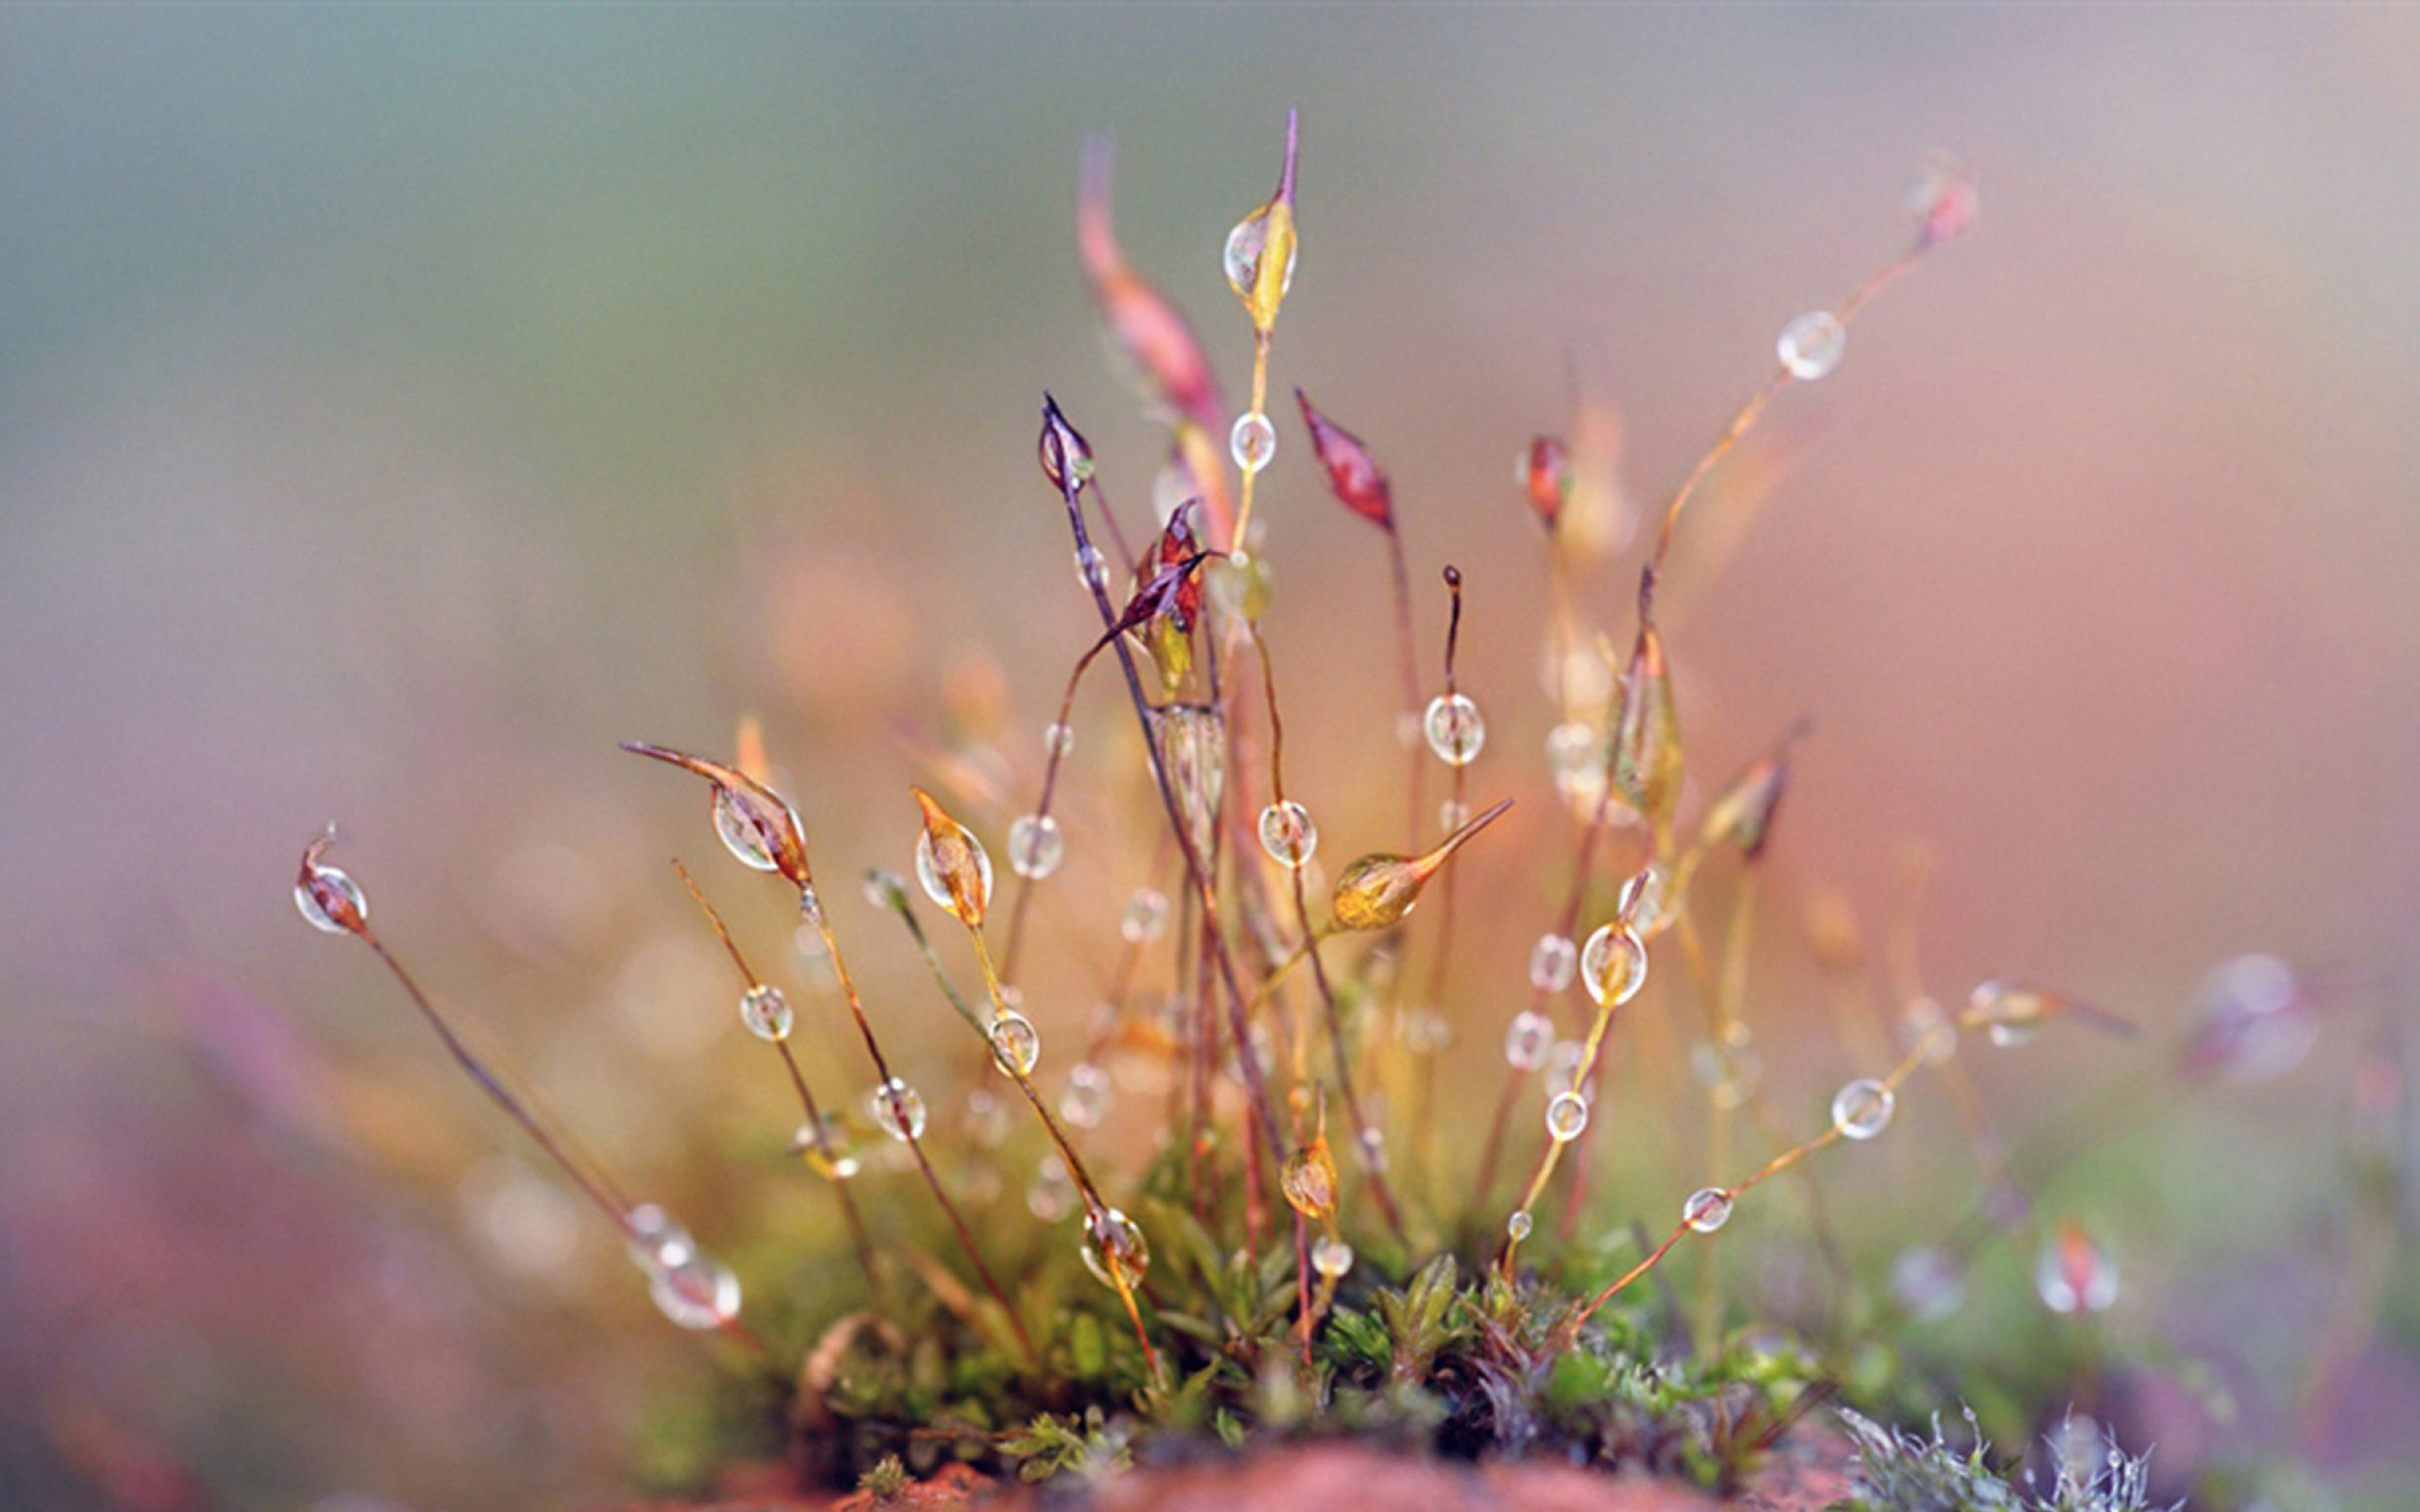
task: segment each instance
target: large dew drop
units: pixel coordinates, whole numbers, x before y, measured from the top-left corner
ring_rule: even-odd
[[[1576,1091],[1564,1091],[1555,1095],[1548,1103],[1546,1111],[1546,1125],[1550,1138],[1557,1143],[1566,1143],[1578,1139],[1585,1130],[1589,1117],[1588,1106],[1583,1097]]]
[[[1647,950],[1630,927],[1610,923],[1599,928],[1589,938],[1582,954],[1580,968],[1582,984],[1593,999],[1608,1008],[1618,1007],[1634,996],[1646,981],[1648,966]]]
[[[1486,724],[1476,702],[1460,693],[1440,696],[1427,704],[1422,727],[1427,743],[1435,756],[1451,766],[1466,765],[1482,750],[1486,737]]]
[[[1568,936],[1556,933],[1550,933],[1541,936],[1533,947],[1529,967],[1529,980],[1533,988],[1543,992],[1558,992],[1567,988],[1576,977],[1579,949]]]
[[[347,934],[366,920],[367,909],[366,898],[358,885],[345,871],[313,862],[306,866],[304,877],[297,883],[293,895],[301,916],[315,928],[329,934]]]
[[[1264,849],[1273,859],[1289,868],[1299,868],[1309,861],[1316,850],[1319,835],[1316,824],[1303,805],[1290,799],[1270,805],[1262,811],[1258,825],[1259,836]]]
[[[1733,1198],[1729,1193],[1720,1188],[1705,1188],[1694,1193],[1684,1204],[1683,1222],[1695,1232],[1709,1234],[1718,1231],[1729,1221],[1733,1209]]]
[[[742,1022],[752,1035],[769,1042],[783,1041],[790,1035],[794,1022],[793,1009],[778,988],[761,984],[750,988],[742,997],[739,1007]]]
[[[1776,343],[1777,355],[1783,367],[1794,379],[1812,382],[1825,377],[1837,369],[1843,354],[1846,332],[1841,321],[1828,312],[1817,311],[1796,317],[1784,328]]]
[[[894,1076],[873,1091],[869,1097],[870,1109],[876,1125],[892,1139],[905,1143],[921,1139],[926,1124],[926,1108],[921,1094],[902,1079]]]
[[[1889,1086],[1876,1078],[1858,1078],[1842,1086],[1833,1098],[1830,1110],[1834,1128],[1846,1139],[1864,1141],[1876,1137],[1889,1125],[1895,1107],[1895,1095]]]
[[[1040,1048],[1039,1033],[1028,1018],[1013,1010],[1005,1010],[994,1019],[988,1032],[995,1061],[1004,1073],[1019,1077],[1029,1075],[1038,1062]]]

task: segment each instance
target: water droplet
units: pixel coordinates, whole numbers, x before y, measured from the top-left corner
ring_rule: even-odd
[[[1567,988],[1576,977],[1579,949],[1569,937],[1557,933],[1548,933],[1541,936],[1533,947],[1529,967],[1529,979],[1533,988],[1545,992],[1558,992]]]
[[[1664,862],[1651,862],[1624,883],[1616,898],[1616,917],[1644,938],[1662,933],[1674,921],[1677,910],[1670,868]]]
[[[869,1103],[873,1120],[886,1135],[904,1143],[921,1139],[926,1124],[926,1108],[921,1094],[901,1078],[894,1076],[870,1093]]]
[[[1028,1188],[1026,1199],[1028,1211],[1039,1220],[1046,1223],[1054,1223],[1065,1217],[1074,1206],[1075,1191],[1063,1160],[1055,1153],[1044,1157],[1038,1165],[1036,1177]]]
[[[643,1203],[631,1208],[625,1216],[626,1243],[634,1263],[644,1270],[677,1263],[694,1249],[689,1232],[656,1203]]]
[[[2071,1219],[2062,1221],[2053,1238],[2044,1246],[2035,1273],[2035,1288],[2047,1307],[2059,1314],[2106,1311],[2116,1300],[2118,1280],[2114,1261]]]
[[[1526,1010],[1515,1016],[1507,1028],[1504,1044],[1504,1055],[1509,1065],[1515,1071],[1533,1072],[1543,1065],[1552,1040],[1553,1026],[1547,1015]]]
[[[1963,1287],[1955,1263],[1942,1250],[1918,1246],[1903,1251],[1893,1262],[1890,1278],[1893,1297],[1910,1317],[1921,1322],[1934,1320],[1955,1313],[1963,1300]]]
[[[764,1040],[776,1042],[786,1040],[791,1032],[794,1021],[793,1010],[779,988],[769,985],[759,984],[750,988],[740,1000],[739,1009],[742,1022],[752,1034]]]
[[[1458,829],[1469,819],[1471,813],[1468,803],[1461,799],[1449,797],[1440,802],[1438,816],[1441,828],[1448,832]]]
[[[1269,240],[1270,207],[1265,206],[1237,223],[1232,230],[1222,249],[1222,268],[1232,289],[1250,305],[1255,301],[1261,276],[1261,266]],[[1280,297],[1289,292],[1298,251],[1296,239],[1289,234],[1285,237],[1286,258],[1277,291]]]
[[[1064,838],[1057,819],[1049,815],[1028,814],[1013,821],[1008,834],[1008,851],[1012,869],[1028,880],[1042,880],[1052,874],[1063,859]]]
[[[1231,456],[1237,468],[1246,473],[1255,473],[1265,469],[1273,458],[1277,443],[1276,430],[1265,414],[1253,410],[1239,416],[1231,429],[1230,441]]]
[[[1584,1132],[1590,1113],[1586,1102],[1577,1091],[1564,1091],[1555,1095],[1547,1104],[1546,1111],[1546,1125],[1550,1138],[1558,1143],[1568,1143]]]
[[[1013,1076],[1029,1075],[1038,1060],[1041,1046],[1038,1031],[1024,1015],[1011,1009],[995,1015],[988,1031],[995,1062],[1003,1072]]]
[[[730,1268],[703,1251],[692,1248],[677,1263],[649,1267],[649,1296],[665,1317],[682,1328],[700,1331],[719,1328],[731,1322],[739,1313],[741,1295],[739,1282]]]
[[[305,864],[304,874],[295,886],[294,899],[302,917],[316,929],[332,934],[348,934],[366,921],[366,897],[352,877],[340,869],[311,861]]]
[[[1318,1274],[1332,1280],[1343,1278],[1352,1269],[1356,1256],[1351,1245],[1333,1235],[1324,1235],[1312,1245],[1310,1256],[1312,1267]]]
[[[1476,758],[1485,745],[1486,724],[1475,701],[1460,693],[1436,696],[1427,704],[1423,723],[1424,734],[1433,753],[1449,765],[1463,766]]]
[[[1700,1042],[1690,1048],[1691,1070],[1706,1092],[1710,1103],[1718,1108],[1732,1109],[1743,1106],[1761,1083],[1762,1066],[1746,1025],[1734,1022],[1719,1040]]]
[[[1890,1087],[1876,1078],[1857,1078],[1841,1087],[1831,1103],[1831,1118],[1834,1128],[1846,1139],[1864,1141],[1876,1137],[1889,1125],[1895,1107],[1895,1095]]]
[[[1103,1208],[1088,1221],[1081,1253],[1087,1267],[1101,1283],[1128,1291],[1139,1285],[1150,1266],[1150,1251],[1142,1230],[1117,1208]]]
[[[1079,548],[1073,556],[1078,583],[1088,591],[1106,591],[1108,581],[1105,558],[1098,548],[1088,542]]]
[[[920,885],[933,902],[970,924],[980,924],[993,893],[993,868],[987,851],[974,834],[935,809],[928,812],[926,824],[920,832],[915,852],[915,870]],[[963,903],[953,894],[952,882],[967,895]]]
[[[751,868],[766,872],[779,870],[784,819],[795,830],[795,815],[775,816],[762,799],[719,782],[715,786],[712,812],[717,833],[733,856]]]
[[[1534,1222],[1532,1215],[1528,1209],[1516,1209],[1508,1217],[1506,1224],[1507,1234],[1513,1243],[1524,1242],[1532,1232]]]
[[[1318,845],[1318,829],[1305,808],[1298,802],[1287,800],[1270,805],[1262,811],[1258,826],[1261,842],[1266,851],[1278,862],[1290,868],[1300,868],[1310,860]]]
[[[1993,1045],[2005,1048],[2023,1045],[2037,1037],[2053,1005],[2048,995],[2016,982],[1995,978],[1979,985],[1972,992],[1964,1018],[1970,1026],[1982,1026]]]
[[[1710,1234],[1721,1228],[1730,1218],[1734,1205],[1732,1195],[1722,1189],[1709,1187],[1695,1192],[1684,1204],[1683,1220],[1686,1227],[1698,1232]]]
[[[1899,1038],[1903,1050],[1915,1055],[1926,1064],[1940,1065],[1952,1058],[1956,1052],[1957,1028],[1943,1006],[1929,996],[1919,996],[1909,1001],[1902,1011],[1899,1027]]]
[[[1784,328],[1775,346],[1780,362],[1793,378],[1809,382],[1824,378],[1838,367],[1844,351],[1845,330],[1841,321],[1828,312],[1817,311],[1798,316]]]
[[[1090,1062],[1080,1062],[1071,1068],[1058,1106],[1061,1116],[1070,1125],[1087,1129],[1098,1126],[1105,1118],[1111,1106],[1113,1088],[1107,1073],[1100,1067]]]
[[[1056,721],[1046,728],[1044,740],[1046,755],[1064,760],[1071,752],[1074,746],[1074,731],[1068,724]]]
[[[1295,1149],[1288,1157],[1281,1172],[1281,1189],[1289,1205],[1308,1218],[1322,1219],[1337,1211],[1340,1188],[1339,1173],[1325,1137],[1320,1135],[1308,1144]]]
[[[1611,922],[1599,928],[1589,938],[1582,952],[1580,970],[1583,985],[1593,1000],[1608,1007],[1616,1007],[1628,1002],[1641,988],[1647,977],[1648,958],[1646,948],[1632,928]]]
[[[1120,935],[1129,944],[1147,945],[1156,941],[1164,934],[1169,908],[1167,897],[1154,888],[1143,887],[1135,890],[1130,897],[1120,918]]]
[[[1154,719],[1166,777],[1192,830],[1197,850],[1206,855],[1212,848],[1226,773],[1227,742],[1224,716],[1216,706],[1198,704],[1171,704],[1157,711]]]

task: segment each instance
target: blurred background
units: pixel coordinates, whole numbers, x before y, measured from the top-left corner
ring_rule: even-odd
[[[1907,844],[1932,856],[1923,966],[1945,1001],[2001,970],[2061,985],[2141,1022],[2136,1042],[2062,1034],[1976,1069],[2012,1147],[2089,1143],[2048,1192],[2115,1255],[2125,1287],[2089,1348],[2162,1363],[2169,1451],[2284,1504],[2406,1505],[2420,1479],[2420,1278],[2389,1247],[2371,1313],[2342,1325],[2365,1220],[2343,1125],[2391,1096],[2420,959],[2420,18],[2402,10],[1079,8],[7,9],[0,23],[0,691],[14,774],[0,795],[0,1503],[45,1506],[508,1507],[592,1499],[683,1468],[712,1352],[661,1326],[612,1242],[450,1069],[370,958],[302,928],[287,899],[298,850],[331,817],[382,929],[631,1184],[794,1295],[843,1279],[821,1203],[784,1161],[786,1090],[730,1022],[731,982],[663,859],[716,861],[699,791],[614,751],[625,737],[726,752],[739,713],[759,711],[831,877],[906,864],[935,751],[974,751],[1006,775],[986,835],[1028,801],[1057,685],[1092,631],[1032,443],[1046,387],[1093,438],[1113,499],[1139,522],[1165,438],[1109,360],[1072,249],[1080,143],[1115,140],[1117,227],[1132,262],[1189,310],[1232,396],[1250,349],[1217,253],[1274,182],[1284,109],[1303,110],[1302,256],[1273,368],[1372,444],[1393,475],[1432,673],[1446,560],[1470,579],[1462,679],[1492,721],[1473,796],[1530,799],[1473,859],[1448,1022],[1484,1071],[1445,1093],[1483,1119],[1497,1041],[1568,861],[1540,745],[1552,715],[1537,681],[1545,556],[1510,469],[1529,436],[1567,424],[1575,382],[1619,409],[1621,480],[1634,503],[1659,499],[1766,371],[1783,321],[1834,301],[1904,245],[1910,170],[1945,148],[1980,180],[1981,220],[1863,315],[1837,376],[1784,394],[1752,460],[1772,487],[1688,534],[1668,628],[1701,785],[1810,714],[1772,862],[1774,908],[1753,997],[1776,1114],[1804,1128],[1844,1067],[1798,917],[1830,898],[1876,942],[1903,902]],[[1378,540],[1327,498],[1288,406],[1262,502],[1293,786],[1341,859],[1399,833],[1392,626]],[[1038,922],[1034,1017],[1073,1043],[1148,849],[1129,722],[1105,680],[1080,706],[1068,864]],[[2198,1089],[2175,1065],[2207,971],[2247,951],[2292,963],[2321,1030],[2310,1056],[2256,1085]],[[1841,1177],[1871,1270],[1973,1206],[1977,1181],[1940,1096],[1910,1089],[1904,1125]],[[831,885],[911,1066],[941,1084],[968,1061],[901,938]],[[1977,1392],[2036,1325],[2022,1256],[1974,1281]],[[1615,1205],[1664,1212],[1697,1174],[1648,1102]],[[718,864],[706,884],[770,958],[786,910]],[[2346,1329],[2336,1405],[2308,1422],[2314,1337]],[[1625,637],[1631,567],[1583,585],[1590,618]],[[838,1096],[859,1079],[818,1004],[811,1031]]]

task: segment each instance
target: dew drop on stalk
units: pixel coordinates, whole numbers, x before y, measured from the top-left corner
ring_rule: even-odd
[[[1150,1250],[1141,1228],[1116,1208],[1104,1208],[1088,1220],[1081,1254],[1088,1269],[1104,1284],[1129,1291],[1139,1284],[1150,1267]]]
[[[1003,1072],[1013,1076],[1029,1075],[1038,1061],[1040,1050],[1039,1033],[1023,1013],[1011,1009],[1000,1012],[993,1019],[988,1033],[995,1062]]]
[[[716,783],[711,812],[717,833],[732,855],[745,866],[762,872],[778,870],[782,817],[766,813],[758,799],[724,783]],[[787,818],[793,829],[796,824],[794,816]]]
[[[1270,209],[1266,206],[1244,218],[1233,228],[1222,248],[1222,270],[1235,292],[1249,302],[1253,300],[1261,276],[1261,268],[1270,231]],[[1287,257],[1280,278],[1278,294],[1289,293],[1299,248],[1290,235],[1286,240]]]
[[[1844,350],[1846,332],[1841,321],[1829,312],[1818,311],[1800,315],[1786,325],[1776,342],[1776,352],[1782,365],[1793,378],[1803,381],[1818,381],[1837,369]]]
[[[1351,1245],[1333,1235],[1324,1235],[1312,1245],[1310,1256],[1312,1267],[1318,1274],[1332,1280],[1340,1279],[1352,1270],[1356,1256]]]
[[[931,901],[957,918],[960,909],[949,886],[950,874],[956,874],[970,882],[974,895],[969,901],[978,920],[987,908],[993,892],[993,868],[986,850],[971,833],[953,823],[943,846],[937,848],[930,829],[920,831],[915,852],[915,869],[920,885]]]
[[[1486,723],[1476,702],[1463,694],[1456,693],[1435,696],[1427,705],[1423,721],[1424,733],[1430,749],[1442,761],[1456,767],[1469,764],[1481,750],[1486,741]]]
[[[660,1206],[651,1202],[639,1204],[629,1211],[624,1219],[626,1243],[634,1264],[648,1270],[677,1263],[695,1249],[689,1232]]]
[[[1074,731],[1070,726],[1063,722],[1054,722],[1046,729],[1044,739],[1046,755],[1063,759],[1071,753],[1074,746]]]
[[[740,1283],[730,1268],[702,1250],[692,1247],[676,1263],[648,1267],[650,1298],[668,1320],[684,1329],[702,1331],[719,1328],[731,1322],[739,1313],[741,1298]]]
[[[1258,824],[1259,835],[1265,850],[1283,866],[1299,868],[1309,861],[1316,850],[1319,836],[1316,824],[1303,805],[1291,800],[1272,803],[1263,810]]]
[[[1322,1219],[1336,1211],[1340,1194],[1340,1177],[1330,1149],[1323,1135],[1291,1152],[1281,1171],[1280,1188],[1289,1206],[1308,1218]]]
[[[1876,1078],[1865,1077],[1853,1080],[1842,1086],[1832,1100],[1830,1111],[1833,1128],[1848,1140],[1866,1141],[1876,1137],[1889,1125],[1895,1107],[1895,1095],[1890,1087]]]
[[[1661,933],[1671,925],[1677,913],[1670,868],[1665,862],[1651,862],[1624,882],[1617,895],[1616,917],[1644,938]]]
[[[891,1139],[905,1143],[920,1139],[926,1125],[926,1108],[921,1094],[901,1078],[893,1076],[869,1095],[870,1109],[876,1125]]]
[[[1466,802],[1459,799],[1449,797],[1441,801],[1438,813],[1439,825],[1443,830],[1449,832],[1460,829],[1470,818],[1471,811]]]
[[[1683,1222],[1695,1232],[1710,1234],[1721,1228],[1731,1217],[1734,1203],[1731,1194],[1722,1189],[1708,1187],[1694,1193],[1684,1204]]]
[[[1107,584],[1106,558],[1097,547],[1088,542],[1077,550],[1073,558],[1079,584],[1088,591],[1106,590]]]
[[[794,1021],[794,1012],[780,988],[759,983],[742,995],[739,1007],[742,1022],[752,1035],[770,1043],[786,1040],[791,1032]]]
[[[2004,1048],[2025,1045],[2038,1036],[2052,1005],[2047,995],[2022,984],[2001,978],[1980,983],[1972,992],[1964,1017],[1970,1025],[1981,1025],[1993,1045]]]
[[[1253,410],[1239,416],[1231,428],[1230,440],[1231,457],[1236,467],[1244,472],[1256,473],[1266,469],[1273,458],[1277,443],[1276,430],[1265,414]]]
[[[1535,1224],[1532,1215],[1528,1209],[1516,1209],[1507,1217],[1506,1229],[1509,1238],[1515,1243],[1525,1241],[1530,1234]]]
[[[1576,1091],[1564,1091],[1556,1094],[1548,1103],[1546,1111],[1546,1125],[1550,1138],[1557,1143],[1567,1143],[1579,1138],[1585,1130],[1589,1116],[1588,1103]]]
[[[1135,890],[1129,898],[1120,918],[1121,937],[1130,944],[1146,945],[1155,942],[1164,934],[1169,908],[1167,897],[1155,888],[1144,887]]]
[[[297,883],[294,892],[296,905],[302,918],[317,929],[329,934],[347,934],[366,920],[367,909],[366,898],[358,885],[345,871],[312,861],[306,863],[303,877]]]
[[[1558,992],[1568,987],[1576,977],[1578,959],[1578,946],[1567,936],[1555,932],[1541,936],[1533,947],[1529,965],[1529,980],[1533,988],[1545,992]]]
[[[1907,198],[1908,208],[1918,219],[1918,247],[1928,248],[1962,235],[1972,225],[1979,212],[1979,196],[1974,180],[1952,160],[1938,155],[1927,163],[1910,180]]]
[[[1507,1062],[1513,1070],[1524,1073],[1536,1071],[1544,1064],[1552,1040],[1553,1026],[1547,1015],[1526,1010],[1515,1016],[1507,1028],[1504,1044],[1504,1053]]]
[[[1006,841],[1011,864],[1019,876],[1031,880],[1042,880],[1052,874],[1063,859],[1064,838],[1056,817],[1042,814],[1027,814],[1012,822]]]
[[[1580,970],[1583,986],[1595,1001],[1607,1007],[1617,1007],[1632,999],[1645,983],[1648,967],[1647,950],[1632,928],[1611,922],[1599,928],[1589,938],[1581,955]]]
[[[1088,1061],[1079,1063],[1071,1068],[1058,1106],[1061,1116],[1070,1125],[1087,1129],[1098,1126],[1107,1115],[1112,1098],[1112,1088],[1109,1076],[1101,1067]]]

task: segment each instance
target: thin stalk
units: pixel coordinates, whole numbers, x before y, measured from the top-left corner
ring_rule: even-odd
[[[811,1143],[821,1157],[832,1188],[839,1201],[856,1256],[874,1297],[884,1295],[871,1242],[850,1188],[838,1174],[838,1164],[821,1110],[786,1036],[770,1042],[779,1055],[803,1108]],[[766,986],[748,962],[718,911],[710,903],[687,868],[677,858],[671,865],[700,907],[751,992]]]
[[[1327,1031],[1339,1089],[1361,1155],[1361,1166],[1387,1224],[1399,1242],[1407,1242],[1405,1222],[1385,1177],[1366,1156],[1374,1145],[1376,1131],[1364,1113],[1353,1078],[1353,1059],[1333,987],[1316,949],[1306,888],[1300,867],[1288,866],[1291,893],[1305,942],[1302,953],[1308,955]],[[1272,801],[1286,802],[1283,782],[1283,725],[1278,704],[1271,659],[1255,627],[1252,627],[1252,639],[1261,672],[1270,747],[1270,768]]]

